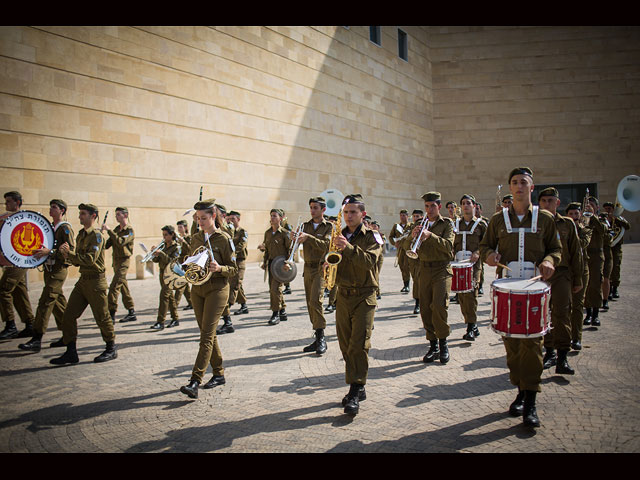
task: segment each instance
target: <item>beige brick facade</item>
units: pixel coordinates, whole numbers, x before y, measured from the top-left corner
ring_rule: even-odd
[[[0,188],[22,191],[26,208],[47,213],[50,198],[63,198],[71,205],[69,219],[78,228],[76,205],[82,202],[95,203],[103,212],[128,205],[138,242],[158,243],[162,225],[176,223],[197,199],[200,187],[228,208],[243,212],[243,224],[250,232],[250,257],[255,261],[271,207],[284,208],[291,222],[308,217],[307,198],[330,188],[364,195],[369,213],[389,231],[400,209],[421,207],[420,194],[435,188],[454,201],[470,190],[486,205],[494,204],[496,188],[510,168],[524,163],[535,169],[537,182],[597,182],[601,198],[615,197],[614,187],[625,174],[638,173],[640,92],[640,36],[637,28],[606,27],[401,27],[409,36],[409,61],[400,60],[397,51],[398,27],[382,27],[381,47],[369,41],[369,27],[26,27],[0,27]],[[625,238],[640,241],[640,227]],[[638,224],[637,214],[629,214],[631,222]]]

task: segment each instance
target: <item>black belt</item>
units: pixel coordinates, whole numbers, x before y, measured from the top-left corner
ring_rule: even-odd
[[[338,293],[344,296],[358,296],[366,294],[370,294],[375,293],[376,287],[370,286],[372,287],[346,287],[338,286]]]

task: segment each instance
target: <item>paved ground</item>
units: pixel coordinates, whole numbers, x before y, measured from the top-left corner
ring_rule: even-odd
[[[233,317],[236,333],[220,336],[226,369],[227,385],[200,392],[198,400],[188,400],[178,389],[188,381],[198,344],[198,331],[192,311],[181,311],[181,326],[159,332],[148,330],[155,319],[159,286],[155,278],[129,281],[138,309],[138,322],[117,325],[118,360],[97,365],[91,361],[104,347],[88,309],[79,324],[79,365],[52,368],[48,360],[62,352],[47,345],[59,336],[52,318],[39,354],[27,354],[16,347],[23,339],[0,342],[0,452],[501,452],[640,452],[639,364],[640,342],[637,329],[639,296],[640,245],[624,245],[622,297],[601,315],[602,327],[583,331],[583,351],[571,353],[570,363],[576,370],[575,376],[560,376],[545,370],[537,408],[543,425],[534,432],[505,413],[516,392],[509,383],[503,344],[488,327],[489,287],[493,271],[489,269],[479,307],[481,335],[474,343],[461,340],[465,330],[458,305],[450,305],[451,362],[425,365],[421,360],[427,348],[419,317],[412,314],[413,303],[408,295],[400,294],[400,273],[388,256],[381,274],[383,295],[376,315],[366,399],[355,419],[344,414],[339,403],[348,388],[344,382],[344,370],[335,335],[334,314],[328,315],[328,353],[321,357],[302,353],[302,348],[312,341],[300,274],[293,283],[293,293],[287,296],[289,321],[269,327],[268,294],[257,263],[248,268],[246,283],[251,313]],[[42,285],[32,285],[32,301],[35,305]]]

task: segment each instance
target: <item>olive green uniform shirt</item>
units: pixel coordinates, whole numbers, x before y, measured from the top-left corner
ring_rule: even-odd
[[[331,223],[323,219],[315,229],[313,220],[303,223],[302,231],[310,236],[303,243],[305,267],[308,264],[316,264],[323,261],[328,250],[331,239],[332,231],[333,227]]]
[[[119,224],[113,230],[107,229],[108,238],[106,242],[105,249],[113,248],[113,252],[112,257],[114,266],[123,260],[132,257],[135,237],[134,230],[128,223],[123,229]]]
[[[75,250],[70,250],[68,257],[69,262],[73,265],[79,267],[79,272],[81,275],[86,274],[103,274],[105,270],[104,252],[105,242],[104,237],[100,231],[93,226],[81,229],[76,238]]]

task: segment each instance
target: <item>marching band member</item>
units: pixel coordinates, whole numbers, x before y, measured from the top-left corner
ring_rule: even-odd
[[[482,296],[484,293],[483,289],[484,281],[484,262],[478,262],[480,265],[480,275],[478,291],[478,296]],[[475,213],[476,217],[481,218],[488,226],[489,218],[483,215],[483,208],[481,202],[476,202],[476,206]]]
[[[179,220],[176,224],[179,242],[181,242],[181,254],[179,258],[181,264],[188,256],[190,249],[191,234],[189,232],[188,224],[186,220]],[[175,289],[174,292],[175,303],[177,309],[183,294],[188,304],[182,310],[189,310],[193,308],[191,302],[190,291],[191,291],[189,283],[185,283],[184,285]]]
[[[455,238],[453,247],[456,261],[469,260],[473,265],[473,291],[458,293],[460,308],[464,318],[467,329],[462,339],[473,341],[480,335],[477,325],[477,293],[480,282],[481,265],[479,261],[479,248],[480,242],[486,231],[488,225],[480,218],[475,216],[475,198],[471,194],[466,194],[461,197],[460,201],[462,216],[456,219],[454,228]]]
[[[47,257],[43,268],[44,286],[38,304],[33,325],[33,336],[27,343],[17,345],[20,349],[29,351],[38,352],[41,348],[41,340],[48,327],[49,317],[53,314],[58,330],[62,333],[64,312],[67,306],[67,300],[63,291],[63,286],[68,274],[68,268],[71,264],[62,254],[59,250],[60,246],[67,242],[71,250],[75,249],[75,235],[70,223],[64,219],[67,209],[67,204],[63,200],[53,199],[50,203],[49,212],[52,218],[54,227],[54,244],[51,250],[43,246],[39,249],[34,251],[34,256],[38,258]],[[65,346],[61,338],[50,345],[52,347],[58,347]]]
[[[32,328],[34,316],[30,302],[27,285],[27,269],[16,267],[3,257],[0,251],[0,265],[4,267],[2,276],[0,280],[0,314],[5,327],[0,334],[0,339],[19,338],[29,338],[33,332]],[[8,216],[19,211],[23,202],[22,195],[16,191],[11,191],[4,194],[6,212],[2,217]],[[15,322],[14,306],[25,327],[23,331],[18,332]],[[0,226],[5,221],[0,218]]]
[[[289,231],[281,225],[284,212],[275,208],[270,211],[270,228],[265,232],[263,243],[258,247],[264,252],[263,261],[263,268],[267,270],[269,280],[270,304],[272,315],[268,322],[271,325],[276,325],[282,321],[287,321],[286,304],[283,294],[283,284],[273,277],[270,271],[270,264],[276,257],[281,256],[287,257],[291,245],[291,241],[289,237]]]
[[[401,290],[402,293],[409,293],[409,285],[411,277],[409,266],[409,258],[406,254],[406,250],[402,247],[403,243],[397,239],[407,236],[407,229],[409,222],[408,212],[405,208],[399,211],[399,223],[394,224],[388,237],[390,244],[397,249],[397,265],[400,270],[403,282],[403,287]]]
[[[66,350],[62,356],[51,359],[50,363],[55,365],[74,364],[79,362],[76,348],[77,334],[77,320],[88,306],[90,306],[95,320],[100,330],[102,338],[106,345],[105,351],[93,360],[97,363],[109,361],[117,358],[116,336],[113,323],[109,314],[107,293],[108,287],[105,275],[104,247],[105,243],[103,235],[94,225],[99,213],[97,207],[91,204],[79,204],[79,218],[82,228],[76,238],[75,250],[67,243],[62,244],[59,249],[65,259],[75,266],[79,267],[80,277],[69,297],[62,321],[63,339]]]
[[[612,241],[611,249],[612,257],[612,270],[610,280],[610,286],[611,288],[609,298],[611,300],[615,300],[619,298],[618,288],[620,284],[620,278],[622,259],[622,255],[623,235],[621,235],[615,246]],[[621,216],[614,216],[615,207],[614,204],[610,202],[606,202],[603,206],[604,210],[607,212],[608,218],[613,230],[616,231],[621,228],[624,228],[626,232],[632,228],[629,222]]]
[[[244,277],[246,270],[246,260],[248,252],[247,246],[248,244],[248,232],[240,225],[241,215],[238,211],[230,211],[227,218],[234,228],[234,234],[233,238],[236,254],[236,261],[238,269],[238,276],[231,281],[230,306],[236,303],[240,303],[240,309],[234,313],[234,315],[247,314],[249,310],[246,304],[247,300],[244,292],[243,283]]]
[[[544,338],[545,355],[543,359],[543,368],[549,368],[554,365],[556,374],[574,374],[574,370],[568,364],[567,355],[571,348],[572,337],[571,318],[571,303],[572,295],[576,294],[583,289],[582,279],[584,267],[582,249],[574,221],[570,218],[558,214],[557,209],[561,202],[557,188],[549,187],[541,191],[538,196],[539,206],[553,215],[555,223],[562,245],[562,253],[561,260],[556,266],[554,274],[549,280],[551,284],[551,328]]]
[[[604,263],[605,259],[604,254],[605,235],[608,235],[606,228],[598,216],[599,204],[598,199],[590,196],[585,207],[585,211],[592,214],[588,226],[592,231],[590,242],[587,248],[589,272],[589,282],[586,289],[584,302],[586,315],[582,325],[587,325],[600,326],[599,311],[602,305],[602,286],[604,270]]]
[[[199,349],[194,365],[189,383],[179,390],[191,398],[198,398],[198,389],[204,378],[208,365],[212,367],[213,377],[202,387],[206,389],[225,384],[223,361],[216,333],[217,325],[224,310],[228,306],[229,292],[229,280],[238,273],[235,258],[235,249],[232,238],[216,225],[217,210],[214,198],[195,203],[194,207],[200,229],[191,239],[191,255],[200,247],[204,246],[212,252],[213,256],[208,267],[212,273],[210,278],[204,283],[200,285],[193,285],[191,292],[191,298],[200,333]]]
[[[102,225],[101,232],[107,232],[108,238],[106,242],[105,249],[113,247],[112,260],[112,264],[114,272],[114,276],[110,285],[108,296],[109,311],[112,319],[115,323],[115,316],[118,304],[118,296],[121,290],[123,305],[128,311],[127,315],[119,321],[122,322],[137,321],[135,310],[134,301],[131,295],[126,277],[130,263],[130,259],[133,253],[135,235],[132,227],[128,222],[129,215],[126,207],[117,207],[115,211],[115,217],[118,224],[113,230],[109,229],[106,225]]]
[[[383,242],[381,236],[364,225],[363,220],[366,214],[364,202],[360,194],[347,195],[343,201],[343,218],[345,226],[342,231],[334,240],[336,246],[343,256],[337,266],[336,285],[338,286],[336,308],[336,329],[339,345],[345,364],[345,382],[350,385],[349,391],[342,401],[344,412],[350,415],[356,415],[359,410],[359,402],[366,399],[365,387],[368,374],[368,352],[370,347],[376,304],[376,291],[377,287],[376,270],[378,258],[382,253]]]
[[[379,277],[382,266],[384,262],[384,246],[383,249],[383,253],[379,257],[378,262],[376,266],[378,287],[376,296],[379,301],[381,298],[381,293],[379,283]],[[380,230],[380,226],[378,220],[372,220],[369,225],[370,228],[375,231],[378,232],[383,241],[383,246],[385,243],[385,236]]]
[[[421,231],[420,225],[416,225],[411,235],[420,243],[417,251],[419,263],[419,296],[421,309],[420,314],[430,348],[423,358],[423,362],[430,363],[438,359],[444,364],[450,360],[447,339],[450,333],[450,327],[448,323],[448,311],[452,272],[450,263],[453,259],[453,245],[455,236],[451,219],[440,216],[441,204],[441,196],[439,192],[428,192],[422,196],[424,203],[427,220],[426,227]]]
[[[154,252],[152,261],[158,264],[160,288],[158,313],[156,322],[150,328],[154,330],[163,330],[167,310],[169,310],[172,319],[167,328],[174,327],[179,325],[179,319],[176,300],[174,294],[169,286],[164,283],[164,270],[172,261],[180,257],[182,246],[178,241],[174,227],[171,225],[165,225],[162,230],[164,244],[162,248]]]
[[[501,276],[505,273],[502,264],[512,264],[508,271],[514,278],[532,278],[537,267],[542,275],[543,280],[550,280],[561,259],[562,247],[553,218],[550,213],[539,209],[531,203],[531,197],[534,187],[532,171],[527,167],[518,167],[509,173],[509,189],[513,197],[512,205],[500,212],[496,212],[490,220],[487,231],[480,245],[481,259],[490,266],[499,267],[497,273]],[[509,408],[509,413],[513,416],[522,416],[524,425],[536,427],[540,425],[535,405],[536,394],[541,390],[541,377],[543,370],[542,337],[525,338],[509,337],[504,336],[503,341],[505,347],[511,383],[518,388],[518,395]]]
[[[420,314],[420,307],[419,268],[419,260],[407,257],[410,274],[413,285],[412,288],[412,297],[414,300],[414,307],[413,314],[416,315]],[[412,232],[415,227],[420,224],[423,218],[424,212],[419,209],[414,209],[412,212],[412,222],[407,225],[407,231]],[[401,242],[401,247],[406,257],[407,249],[411,248],[413,238],[410,232]]]

